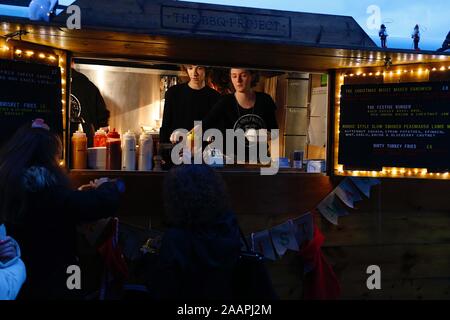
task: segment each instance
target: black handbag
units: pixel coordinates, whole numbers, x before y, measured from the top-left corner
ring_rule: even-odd
[[[278,297],[273,287],[271,278],[266,266],[264,256],[259,253],[252,250],[251,249],[244,236],[240,228],[241,238],[245,246],[245,250],[241,251],[239,259],[234,271],[233,280],[233,294],[236,299],[249,300],[277,300]]]

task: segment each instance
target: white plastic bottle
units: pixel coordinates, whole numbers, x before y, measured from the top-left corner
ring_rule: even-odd
[[[136,168],[136,138],[134,133],[129,130],[123,135],[122,158],[122,170],[127,171],[134,171]]]
[[[151,171],[153,166],[153,141],[152,137],[150,133],[144,131],[140,136],[139,141],[139,148],[138,167],[139,171]]]

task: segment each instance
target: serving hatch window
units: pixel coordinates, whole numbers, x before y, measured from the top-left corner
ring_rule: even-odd
[[[279,145],[280,169],[310,172],[325,172],[326,168],[328,91],[328,76],[324,74],[262,70],[258,70],[260,79],[254,91],[267,93],[277,106],[276,117],[279,129]],[[157,146],[159,130],[163,119],[165,100],[165,94],[171,86],[188,82],[189,78],[179,65],[157,64],[150,66],[112,65],[82,61],[78,61],[74,68],[89,78],[97,87],[110,113],[108,125],[110,130],[115,129],[121,134],[129,130],[137,134],[144,130],[152,133]],[[208,67],[208,73],[207,84],[222,94],[233,92],[233,86],[230,81],[229,68],[217,67]],[[71,126],[76,126],[77,119],[72,119]]]

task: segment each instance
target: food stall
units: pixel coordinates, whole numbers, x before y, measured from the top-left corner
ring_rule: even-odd
[[[216,68],[238,66],[260,70],[262,77],[260,89],[270,94],[278,106],[277,117],[280,129],[280,157],[290,161],[276,175],[262,176],[258,168],[237,166],[218,168],[226,183],[241,226],[245,233],[264,230],[311,211],[347,176],[377,177],[381,180],[370,199],[362,201],[355,213],[342,218],[339,226],[331,224],[316,214],[315,221],[327,238],[323,248],[341,281],[344,298],[445,297],[450,287],[448,280],[442,284],[439,279],[448,278],[448,259],[450,245],[444,225],[448,225],[446,194],[449,188],[447,168],[427,168],[426,150],[434,147],[433,159],[446,156],[441,151],[445,141],[416,143],[415,153],[410,150],[398,150],[399,142],[387,140],[372,142],[372,125],[423,125],[434,116],[445,118],[445,110],[437,109],[438,115],[423,115],[424,110],[416,110],[414,114],[422,123],[396,121],[383,123],[387,113],[377,110],[377,106],[386,106],[391,97],[381,88],[407,90],[449,80],[450,54],[443,52],[380,49],[351,17],[276,11],[169,1],[136,2],[123,0],[113,6],[107,0],[91,1],[79,0],[72,3],[81,9],[81,30],[67,29],[65,8],[49,23],[31,21],[25,18],[1,16],[3,37],[0,41],[0,58],[29,63],[43,63],[60,68],[62,133],[65,143],[62,165],[68,168],[75,187],[100,177],[119,177],[125,181],[127,188],[120,212],[122,221],[141,227],[163,228],[162,185],[165,171],[73,169],[71,161],[71,127],[70,93],[71,62],[99,88],[111,113],[110,125],[123,133],[130,129],[138,134],[140,127],[150,128],[156,141],[162,113],[164,85],[172,79],[183,79],[176,65],[197,64]],[[302,278],[297,256],[293,254],[270,265],[274,283],[282,298],[299,299],[302,293],[295,279]],[[383,292],[367,291],[365,267],[372,264],[381,264],[387,275]],[[305,171],[310,160],[327,165],[314,173]],[[360,153],[367,144],[381,146],[366,158]],[[302,151],[301,168],[293,166],[295,151]],[[433,270],[425,270],[429,259],[438,259]],[[410,159],[399,166],[391,164],[406,157]],[[352,108],[362,108],[358,115],[352,116]],[[414,145],[414,136],[401,145]],[[404,128],[414,135],[419,127]],[[414,89],[420,101],[424,90]],[[408,105],[400,96],[397,105]],[[448,131],[446,126],[429,129]],[[434,133],[444,139],[447,133]],[[356,103],[358,96],[366,103]],[[396,128],[378,127],[381,131]],[[447,125],[444,120],[434,125]],[[414,162],[420,154],[422,160]]]

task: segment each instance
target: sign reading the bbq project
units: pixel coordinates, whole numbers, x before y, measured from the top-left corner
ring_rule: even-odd
[[[161,8],[161,22],[163,28],[182,30],[190,30],[193,32],[203,31],[212,33],[246,35],[253,36],[283,38],[291,38],[291,19],[287,17],[275,15],[251,13],[239,13],[220,10],[180,7],[163,5]]]
[[[450,167],[450,82],[442,82],[385,84],[355,85],[343,85],[341,89],[338,162],[349,170],[380,170],[385,167],[427,168],[429,172],[449,171]]]
[[[13,135],[17,128],[26,123],[31,123],[34,118],[43,118],[53,131],[62,136],[61,75],[59,67],[0,59],[0,146]]]

